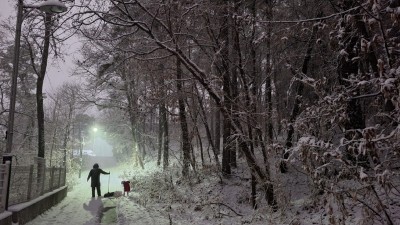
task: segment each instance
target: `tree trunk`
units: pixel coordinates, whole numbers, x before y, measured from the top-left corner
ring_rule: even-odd
[[[266,134],[266,138],[267,144],[272,145],[273,143],[273,135],[272,112],[272,81],[271,76],[272,78],[272,70],[271,47],[271,38],[272,28],[271,24],[267,24],[267,31],[266,46],[267,50],[266,55],[266,67],[265,96],[266,118],[266,128],[265,126]],[[267,10],[266,12],[267,20],[271,20],[273,19],[272,10],[272,0],[266,0]]]
[[[133,158],[134,164],[139,164],[142,169],[144,169],[144,165],[142,159],[138,146],[138,122],[136,118],[135,112],[136,100],[134,91],[135,85],[135,83],[133,77],[128,77],[127,74],[126,68],[123,68],[121,74],[122,72],[122,77],[124,81],[124,86],[125,92],[127,99],[128,105],[127,109],[129,117],[130,126],[132,141],[132,148]]]
[[[165,112],[165,107],[164,103],[160,103],[159,106],[159,120],[158,141],[158,150],[157,165],[160,166],[161,164],[162,153],[163,143],[163,133],[164,129],[163,126],[164,122],[163,120]]]
[[[369,39],[369,35],[365,27],[365,24],[359,16],[355,15],[356,24],[357,32],[355,36],[352,28],[352,24],[348,25],[345,28],[347,34],[352,36],[347,37],[349,41],[346,43],[345,50],[349,54],[348,58],[359,57],[358,52],[355,52],[356,45],[358,44],[361,37]],[[360,129],[365,128],[365,122],[360,100],[358,99],[352,99],[348,102],[347,109],[347,113],[349,120],[345,125],[346,130],[356,129]],[[346,80],[348,79],[351,74],[357,74],[359,70],[359,63],[347,60],[343,57],[339,59],[338,71],[339,75],[339,83],[345,86],[349,86],[349,84]],[[373,51],[370,51],[367,55],[366,59],[368,64],[370,64],[373,73],[378,76],[377,60],[375,55]],[[359,89],[354,92],[358,93]],[[347,137],[350,139],[353,137]]]
[[[165,105],[164,106],[165,113],[163,113],[163,120],[162,118],[163,123],[162,127],[163,127],[163,165],[163,170],[165,170],[168,168],[169,164],[169,136],[168,116],[167,111]]]
[[[256,63],[256,47],[254,43],[255,41],[255,33],[256,25],[255,27],[256,15],[256,0],[253,0],[251,8],[253,19],[252,29],[251,42],[250,47],[251,45],[250,53],[251,73],[250,78],[251,88],[250,92],[245,92],[247,93],[246,104],[250,110],[250,114],[247,115],[248,133],[249,133],[250,147],[251,152],[254,154],[255,143],[255,139],[253,133],[253,126],[256,126],[255,120],[257,111],[255,102],[257,94],[257,89],[256,82],[257,78]],[[251,177],[252,183],[251,181],[252,187],[252,205],[255,210],[257,208],[256,199],[256,187],[257,183],[256,178],[252,173]],[[240,51],[240,46],[238,43],[238,51]]]
[[[221,36],[223,37],[223,41],[220,46],[221,50],[222,77],[223,83],[224,107],[228,110],[223,113],[223,144],[222,167],[222,171],[224,175],[231,175],[231,160],[232,148],[231,141],[232,127],[231,122],[232,112],[231,79],[230,75],[229,54],[229,30],[228,23],[230,13],[228,8],[229,6],[229,1],[222,4],[223,10],[221,21],[222,19]]]
[[[266,48],[266,70],[265,93],[266,121],[266,125],[265,129],[266,133],[265,138],[266,139],[265,143],[269,146],[273,146],[273,133],[272,112],[273,108],[272,101],[272,67],[271,44],[271,40],[272,28],[271,24],[267,24],[267,29]],[[275,210],[277,209],[277,204],[274,192],[274,187],[271,181],[271,177],[270,166],[267,155],[267,149],[264,144],[264,141],[262,141],[262,130],[258,129],[259,138],[261,141],[261,147],[263,148],[264,156],[264,161],[266,169],[266,175],[270,182],[266,184],[266,188],[265,191],[266,195],[266,199],[269,205]],[[267,9],[266,10],[266,14],[267,20],[273,20],[273,4],[272,0],[266,0]]]
[[[49,165],[50,169],[52,166],[52,158],[55,145],[57,132],[58,132],[58,126],[54,126],[53,129],[52,134],[53,132],[51,143]],[[57,108],[58,106],[58,99],[56,99],[55,102],[54,108],[52,114],[53,125],[54,124],[58,124]],[[65,165],[65,163],[62,164]]]
[[[182,143],[183,161],[182,176],[185,178],[189,178],[189,171],[191,162],[191,158],[190,154],[191,150],[189,138],[189,134],[188,129],[186,112],[184,98],[183,90],[182,70],[181,66],[181,62],[179,58],[177,58],[176,62],[176,66],[177,84],[176,82],[178,96],[180,97],[178,99],[179,117],[181,128],[181,139]]]
[[[207,137],[212,149],[214,155],[214,159],[218,168],[220,168],[220,165],[218,156],[218,152],[214,144],[213,143],[212,138],[211,131],[208,125],[207,121],[207,117],[203,102],[198,92],[198,91],[197,92],[198,100],[201,112],[202,119],[205,129]],[[196,90],[198,90],[198,89],[196,86]],[[220,130],[219,127],[218,130]],[[219,141],[219,136],[218,139]],[[219,116],[219,113],[218,114]]]
[[[297,90],[296,91],[295,100],[289,121],[290,124],[288,128],[286,142],[285,146],[287,149],[291,148],[293,144],[292,144],[294,132],[294,128],[293,124],[300,113],[301,111],[300,107],[302,102],[301,103],[301,98],[303,94],[304,85],[302,82],[298,82]],[[304,58],[301,72],[304,74],[307,74],[309,61],[311,60],[311,54],[316,41],[316,33],[318,29],[318,27],[317,26],[313,26],[313,28],[311,36],[308,42],[307,47],[306,54]],[[283,159],[281,162],[280,166],[280,170],[282,173],[286,173],[288,169],[285,161],[283,160],[288,159],[289,155],[286,151],[283,154]]]
[[[196,132],[196,135],[198,143],[198,149],[200,150],[200,154],[202,165],[203,167],[205,164],[204,156],[203,145],[199,129],[197,123],[194,128],[195,129],[194,132]],[[195,164],[195,156],[193,153],[193,160]]]
[[[215,152],[217,156],[220,154],[221,150],[221,130],[221,113],[217,106],[216,108],[215,106],[214,119],[215,123],[214,124],[214,140]]]
[[[230,141],[231,133],[231,121],[228,117],[228,115],[226,115],[225,117],[224,115],[223,130],[223,145],[222,164],[222,171],[224,175],[230,175],[231,173],[231,163],[230,165],[231,159],[231,145]]]
[[[45,134],[44,115],[43,92],[43,84],[47,68],[47,64],[49,52],[51,25],[51,14],[46,12],[45,21],[45,30],[44,43],[40,70],[40,74],[38,74],[36,90],[37,110],[38,132],[38,157],[45,158]]]
[[[161,165],[161,156],[163,159],[163,170],[167,169],[169,165],[169,145],[168,128],[167,111],[165,105],[164,98],[161,103],[159,109],[160,113],[159,126],[159,142],[158,158],[157,165]]]

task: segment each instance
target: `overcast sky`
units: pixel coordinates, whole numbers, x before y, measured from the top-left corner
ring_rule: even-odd
[[[68,50],[67,55],[68,55],[65,59],[65,63],[60,60],[58,62],[49,58],[48,68],[44,85],[44,91],[48,93],[54,93],[59,86],[65,82],[71,81],[77,78],[72,78],[71,75],[73,68],[73,56],[76,55],[76,52],[79,47],[79,44],[76,39],[72,39],[67,42],[66,49]],[[11,15],[15,18],[16,14],[16,4],[17,0],[0,0],[0,21],[6,21]],[[24,0],[25,4],[32,3],[28,0]],[[15,25],[15,20],[12,20],[11,23]]]

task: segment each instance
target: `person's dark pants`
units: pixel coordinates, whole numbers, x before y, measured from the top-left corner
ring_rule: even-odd
[[[92,197],[95,197],[95,189],[97,189],[97,194],[100,198],[101,194],[101,191],[100,186],[93,186],[92,189]]]

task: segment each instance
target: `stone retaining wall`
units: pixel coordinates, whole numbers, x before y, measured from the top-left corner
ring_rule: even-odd
[[[66,197],[67,193],[67,186],[64,186],[28,202],[23,203],[15,205],[9,207],[8,210],[3,213],[2,212],[3,216],[0,215],[0,225],[12,225],[12,223],[16,223],[20,225],[26,224],[28,222],[32,220],[36,217],[60,202]]]

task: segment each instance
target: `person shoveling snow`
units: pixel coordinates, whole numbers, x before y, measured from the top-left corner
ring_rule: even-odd
[[[93,169],[91,169],[88,175],[87,180],[91,179],[92,197],[93,199],[95,196],[95,189],[97,189],[97,196],[101,197],[102,195],[101,196],[100,178],[100,174],[110,174],[110,172],[108,172],[108,173],[99,168],[98,162],[93,165]]]

